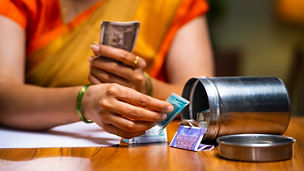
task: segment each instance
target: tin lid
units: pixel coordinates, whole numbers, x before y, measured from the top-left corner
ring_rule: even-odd
[[[293,143],[296,142],[294,138],[283,136],[278,135],[262,134],[239,134],[237,135],[230,135],[224,136],[217,138],[217,142],[219,145],[219,155],[224,158],[233,160],[250,161],[260,161],[258,162],[267,161],[273,161],[286,160],[292,158],[293,154]]]

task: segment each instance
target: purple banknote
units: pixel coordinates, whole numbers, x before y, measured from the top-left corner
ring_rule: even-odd
[[[210,145],[200,144],[201,141],[206,131],[206,129],[205,128],[193,127],[180,125],[175,135],[170,144],[171,147],[179,148],[184,149],[195,151],[208,150],[212,150],[214,146]]]

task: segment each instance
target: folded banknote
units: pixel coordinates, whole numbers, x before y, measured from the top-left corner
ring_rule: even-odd
[[[126,50],[130,52],[132,52],[135,45],[136,39],[137,38],[140,25],[140,23],[136,21],[124,22],[107,21],[103,21],[101,25],[100,36],[100,44],[106,45]]]
[[[122,49],[127,51],[132,52],[134,48],[138,34],[140,25],[140,22],[135,21],[125,22],[108,21],[104,21],[101,23],[100,34],[100,42],[98,43],[105,45],[114,47]],[[107,60],[116,62],[120,64],[124,64],[120,61],[109,57],[102,56],[103,59],[107,59]]]
[[[126,143],[132,144],[147,143],[152,143],[167,142],[167,133],[166,129],[163,129],[157,125],[144,132],[146,133],[140,136],[129,139],[123,139],[122,141]]]
[[[206,151],[211,150],[215,147],[212,145],[201,144],[202,139],[206,131],[206,128],[195,127],[180,125],[175,135],[170,144],[171,147],[179,148],[194,151]]]
[[[166,101],[170,103],[174,106],[174,110],[171,112],[167,113],[167,119],[163,120],[164,121],[160,121],[156,124],[158,125],[162,128],[164,128],[180,113],[189,103],[189,101],[178,95],[174,93],[172,93],[168,98]]]

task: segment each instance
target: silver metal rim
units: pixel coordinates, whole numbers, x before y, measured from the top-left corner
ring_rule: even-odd
[[[296,140],[294,138],[277,135],[263,134],[240,134],[236,135],[231,135],[223,136],[216,139],[219,144],[219,156],[228,159],[232,160],[247,161],[262,162],[266,162],[286,160],[292,158],[294,153],[293,144]]]
[[[240,134],[236,135],[228,135],[217,138],[217,143],[220,144],[235,146],[250,147],[263,147],[278,146],[287,145],[296,142],[296,141],[294,138],[285,136],[278,135],[262,134]],[[238,137],[246,138],[259,137],[264,137],[275,138],[280,139],[285,141],[286,142],[282,142],[278,143],[279,142],[273,143],[258,144],[246,143],[236,143],[229,141],[233,139],[233,138],[237,138]]]
[[[210,79],[206,77],[201,77],[197,79],[203,85],[206,90],[208,97],[209,108],[210,112],[210,116],[208,121],[208,125],[206,134],[203,139],[204,140],[213,140],[217,137],[220,127],[221,124],[220,101],[219,95],[216,87]]]

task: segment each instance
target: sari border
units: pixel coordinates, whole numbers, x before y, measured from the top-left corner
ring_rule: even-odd
[[[163,66],[165,62],[166,55],[168,52],[176,34],[177,34],[178,30],[186,24],[192,20],[198,17],[207,12],[209,8],[206,1],[196,0],[191,1],[187,0],[182,0],[178,9],[173,19],[172,25],[170,27],[165,37],[163,42],[160,47],[159,51],[158,51],[153,65],[149,73],[151,76],[159,80],[166,81],[167,81],[166,74],[166,73]],[[192,6],[195,8],[189,12],[187,9]],[[199,5],[193,5],[197,3],[199,3]]]
[[[66,24],[63,23],[62,18],[60,19],[62,23],[62,25],[58,27],[42,39],[38,40],[33,43],[31,43],[27,49],[27,56],[29,56],[38,51],[42,49],[53,41],[64,35],[64,34],[78,26],[85,21],[85,19],[89,18],[96,10],[98,8],[103,4],[105,0],[103,0],[96,3],[89,8],[82,12],[78,15],[71,21]],[[61,5],[59,1],[59,0],[58,1],[58,5]]]

